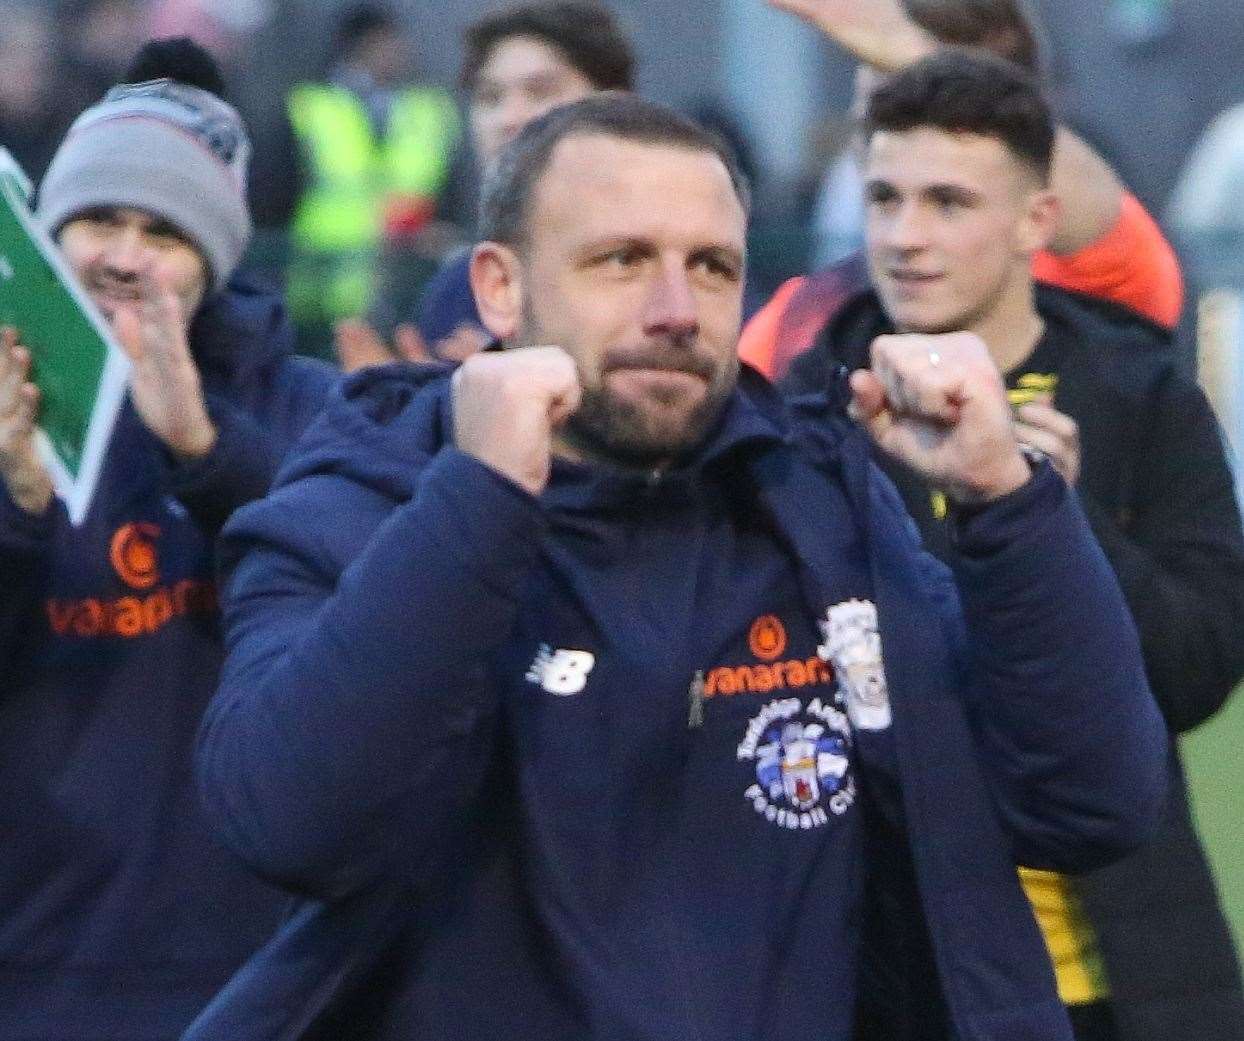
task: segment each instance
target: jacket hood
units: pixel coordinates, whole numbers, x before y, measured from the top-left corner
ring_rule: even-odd
[[[278,486],[312,475],[342,475],[399,502],[413,495],[415,472],[442,443],[452,438],[449,379],[454,367],[439,363],[418,364],[398,363],[364,369],[340,381],[330,393],[321,414],[304,434],[296,451],[277,475]]]
[[[234,276],[223,291],[208,296],[193,319],[189,334],[194,359],[207,386],[211,388],[227,385],[244,387],[294,353],[294,331],[281,297],[243,276]]]

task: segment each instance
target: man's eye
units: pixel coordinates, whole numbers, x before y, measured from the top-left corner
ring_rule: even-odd
[[[525,84],[526,92],[531,100],[546,100],[567,97],[575,88],[575,83],[563,75],[551,74],[528,79]]]
[[[529,101],[536,102],[542,102],[559,95],[559,91],[556,83],[539,82],[528,85],[526,91]]]
[[[606,265],[618,268],[629,268],[639,263],[643,256],[642,251],[632,248],[625,248],[611,251],[601,258]]]
[[[145,237],[152,247],[163,250],[179,247],[187,242],[184,236],[174,228],[154,228],[148,230]]]
[[[957,213],[966,208],[967,204],[963,198],[956,196],[941,196],[933,198],[934,203],[940,212],[947,215]]]
[[[738,268],[732,263],[724,259],[713,257],[705,257],[700,260],[699,265],[701,269],[713,277],[729,281],[737,281],[740,276]]]

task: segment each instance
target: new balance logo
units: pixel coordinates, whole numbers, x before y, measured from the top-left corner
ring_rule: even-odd
[[[559,696],[568,696],[580,693],[585,689],[588,677],[595,663],[594,654],[579,650],[554,649],[546,644],[541,644],[535,659],[526,675],[528,681],[539,685],[544,691]]]

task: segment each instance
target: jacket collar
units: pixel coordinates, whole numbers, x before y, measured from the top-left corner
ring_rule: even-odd
[[[558,457],[554,459],[552,480],[542,499],[551,508],[574,511],[618,505],[622,508],[638,500],[673,503],[697,496],[705,474],[731,465],[775,445],[786,443],[791,439],[790,421],[784,402],[771,385],[755,371],[744,366],[737,385],[705,439],[697,447],[669,467],[650,471],[616,467],[601,462],[581,463]]]

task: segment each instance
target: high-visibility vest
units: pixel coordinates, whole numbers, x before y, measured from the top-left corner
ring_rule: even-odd
[[[370,299],[372,267],[383,229],[386,200],[394,196],[426,198],[430,206],[445,185],[461,130],[455,101],[439,88],[413,87],[400,92],[393,102],[386,134],[378,139],[361,101],[349,90],[328,84],[300,84],[290,94],[288,106],[291,123],[309,161],[311,181],[296,210],[291,232],[296,261],[290,275],[290,304],[296,317],[314,317],[313,311],[328,319],[362,312]]]

